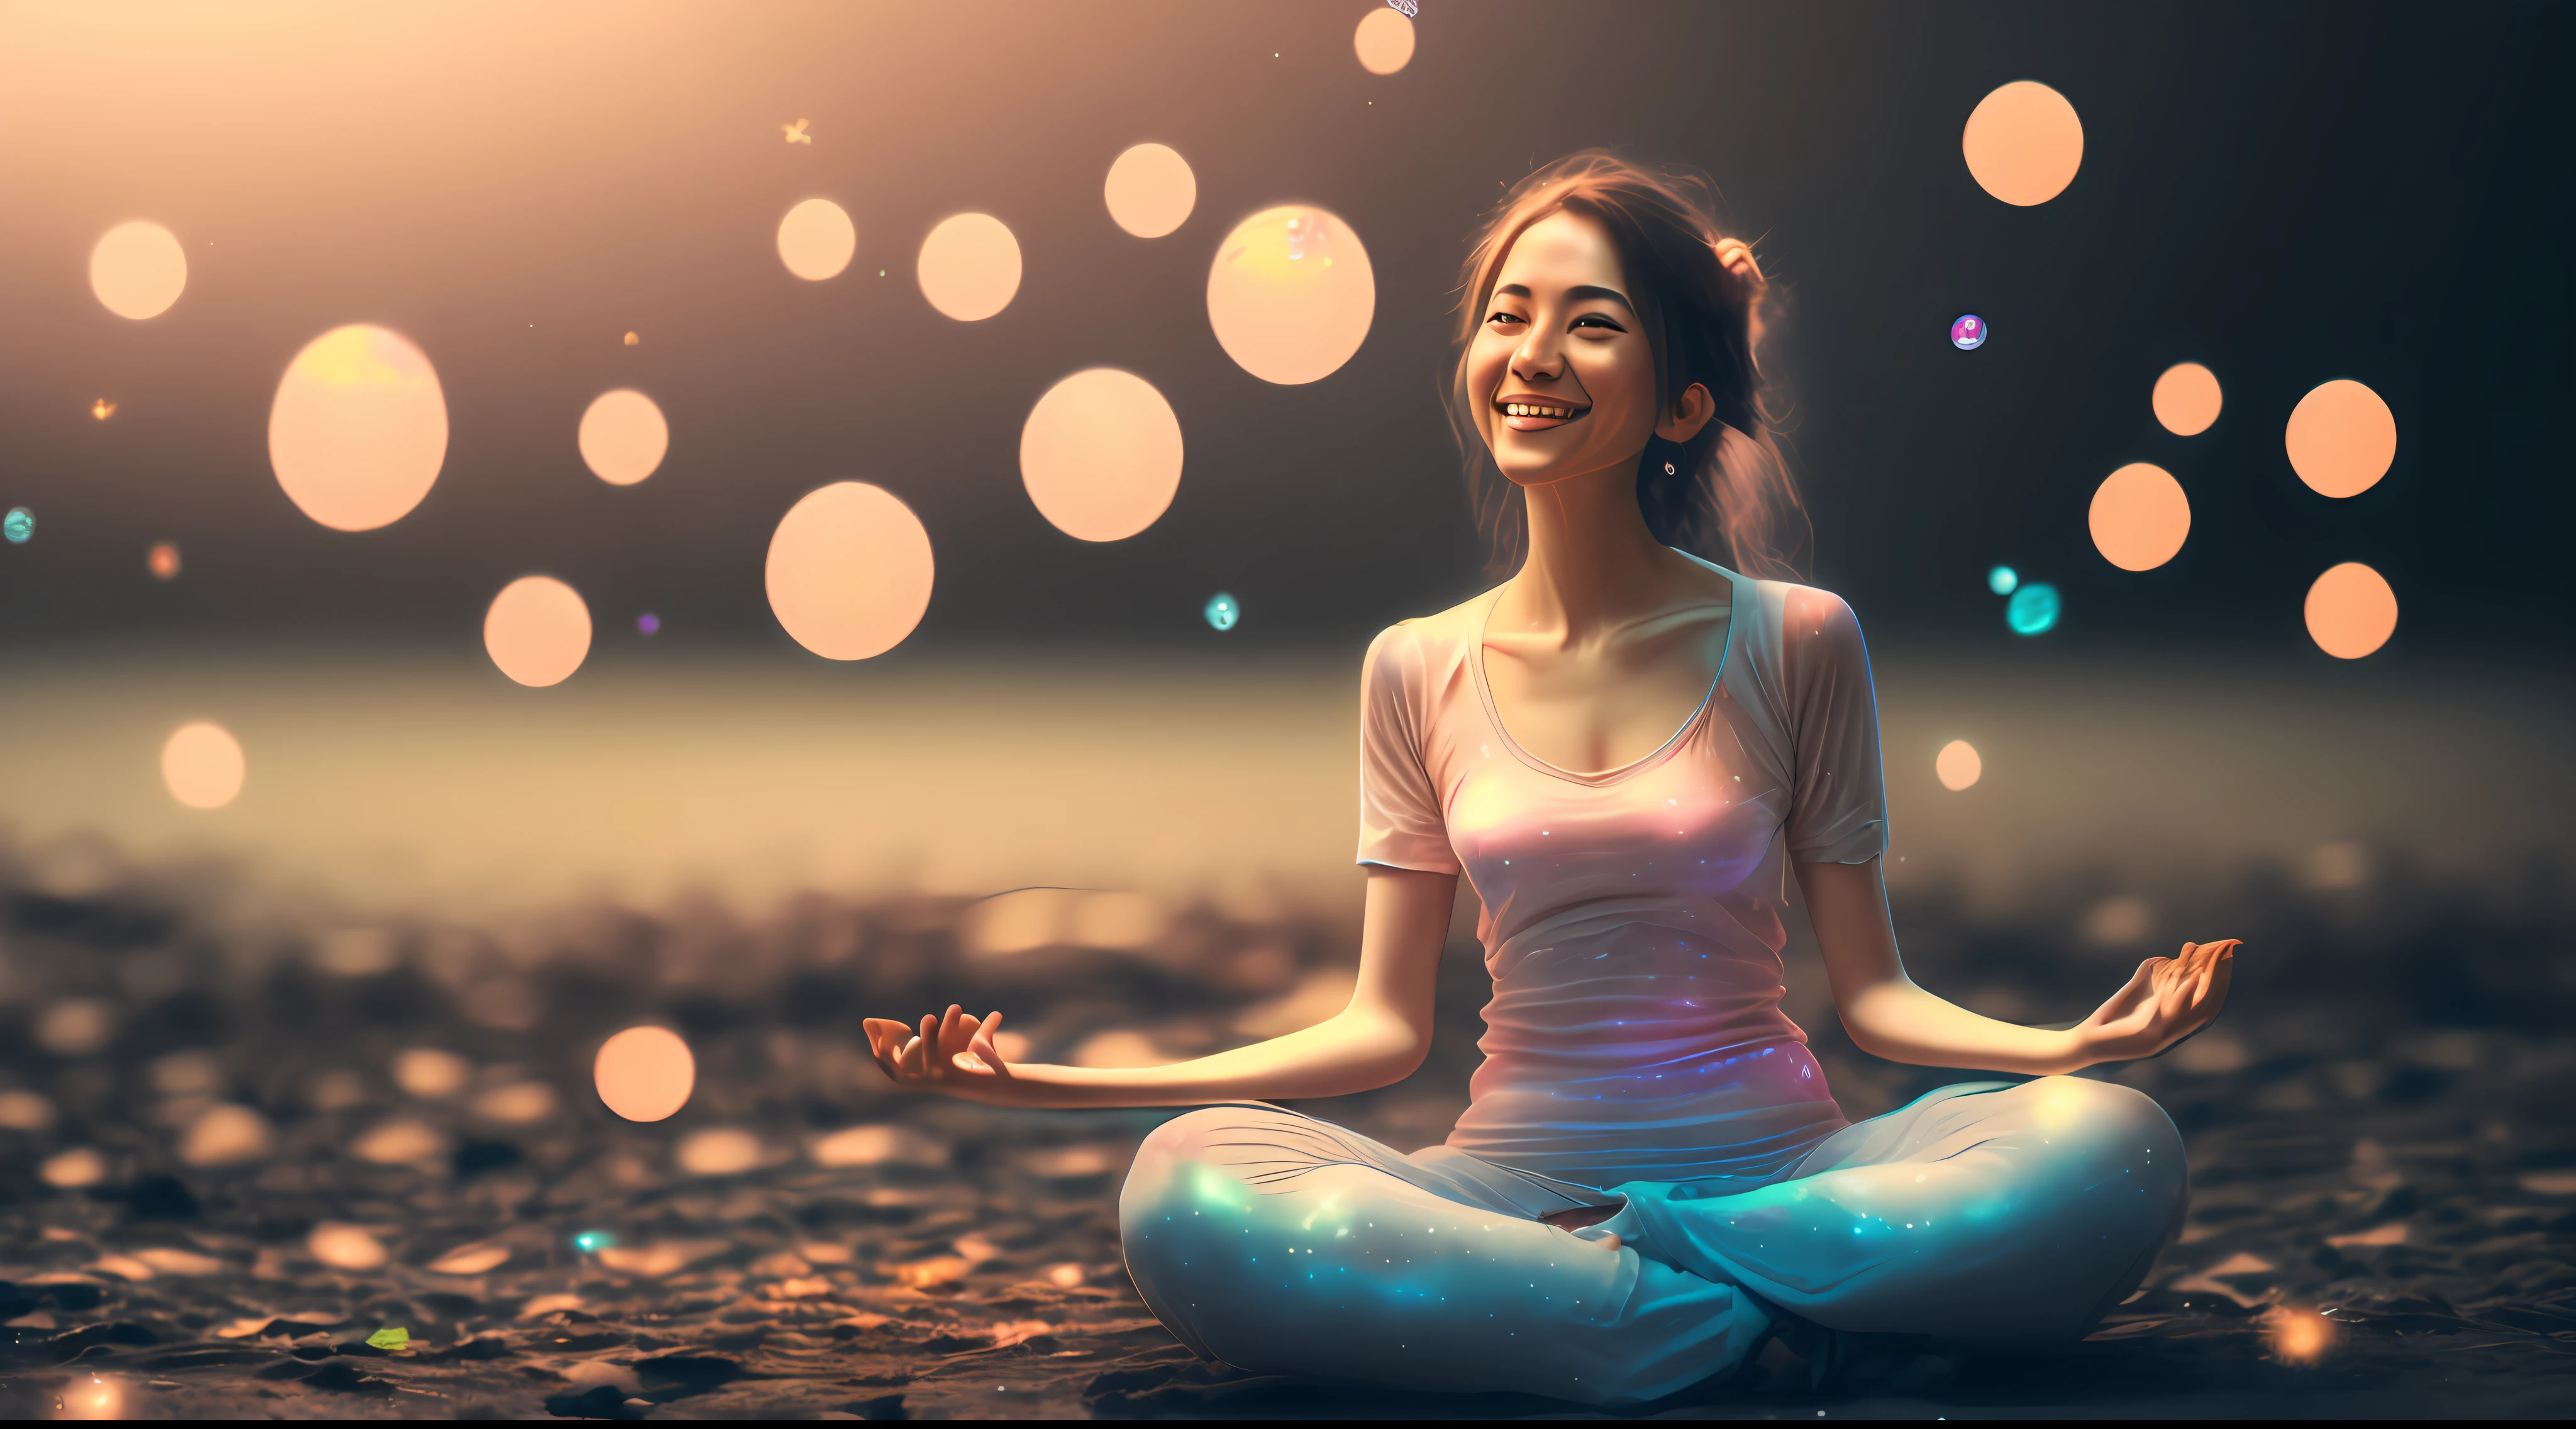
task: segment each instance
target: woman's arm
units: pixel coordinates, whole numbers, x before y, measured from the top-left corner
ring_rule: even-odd
[[[2081,1025],[2061,1031],[2023,1027],[1975,1014],[1919,988],[1905,972],[1894,936],[1878,859],[1861,864],[1799,863],[1796,868],[1820,946],[1838,1011],[1854,1043],[1871,1054],[1904,1063],[2046,1075],[2070,1072],[2102,1062],[2151,1056],[2214,1020],[2225,1000],[2236,940],[2184,945],[2178,957],[2148,959],[2126,985]]]
[[[1226,1052],[1151,1069],[1097,1069],[1044,1064],[1005,1065],[992,1040],[1002,1014],[977,1019],[953,1004],[943,1017],[922,1017],[918,1030],[888,1019],[868,1019],[865,1028],[876,1060],[899,1089],[942,1092],[990,1104],[1029,1107],[1125,1107],[1343,1095],[1387,1085],[1419,1068],[1430,1045],[1437,964],[1452,912],[1457,876],[1368,866],[1358,982],[1344,1011],[1312,1027]]]

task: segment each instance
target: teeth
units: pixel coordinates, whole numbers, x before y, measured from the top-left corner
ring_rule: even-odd
[[[1566,408],[1544,407],[1531,404],[1507,403],[1505,409],[1507,416],[1521,416],[1556,419],[1570,418],[1574,409]]]

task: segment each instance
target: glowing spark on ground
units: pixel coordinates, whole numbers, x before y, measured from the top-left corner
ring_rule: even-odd
[[[792,144],[805,144],[810,146],[813,137],[807,132],[808,120],[801,118],[791,124],[781,124],[786,142]]]

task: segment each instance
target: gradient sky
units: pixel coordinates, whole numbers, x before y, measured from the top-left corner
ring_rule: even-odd
[[[1464,235],[1507,181],[1584,144],[1709,170],[1787,301],[1770,358],[1795,398],[1794,452],[1818,525],[1817,582],[1847,594],[1879,641],[2010,643],[1982,572],[2001,561],[2066,591],[2065,643],[2235,647],[2331,667],[2301,633],[2300,596],[2326,565],[2358,558],[2389,576],[2404,611],[2387,659],[2438,648],[2567,650],[2568,419],[2576,380],[2576,195],[2565,161],[2576,28],[2564,6],[2228,5],[1551,5],[1425,0],[1411,66],[1372,77],[1350,47],[1364,3],[949,4],[11,5],[0,9],[0,504],[38,512],[37,540],[0,549],[0,634],[21,650],[167,641],[377,640],[473,648],[491,595],[517,575],[549,571],[583,591],[606,640],[654,609],[672,641],[796,652],[765,607],[761,558],[776,519],[806,490],[846,477],[885,485],[920,513],[940,563],[929,615],[902,651],[1147,639],[1341,643],[1478,590],[1480,553],[1437,398]],[[424,504],[388,529],[342,534],[303,518],[269,473],[265,425],[279,373],[304,342],[356,320],[400,329],[435,362],[451,415],[447,465]],[[1202,302],[1209,259],[1235,219],[1287,200],[1329,207],[1366,243],[1379,283],[1375,324],[1357,358],[1316,384],[1272,387],[1224,357]],[[1020,489],[1016,446],[1031,403],[1061,376],[1097,364],[1132,369],[1170,398],[1189,451],[1175,505],[1142,536],[1093,546],[1048,527]],[[1987,91],[2024,77],[2063,91],[2085,123],[2084,168],[2061,198],[2022,210],[1987,197],[1961,162],[1960,126]],[[2387,480],[2340,503],[2301,487],[2282,454],[2282,424],[2301,394],[2334,376],[2365,380],[2396,409],[2401,448]],[[911,278],[922,235],[967,209],[1002,217],[1025,255],[1020,293],[997,318],[960,324],[934,313]],[[2102,476],[2136,459],[2173,470],[2195,506],[2191,542],[2165,569],[2117,572],[2091,550],[2084,510]],[[85,281],[90,244],[133,217],[170,226],[192,265],[180,303],[140,324],[104,312]],[[669,416],[670,456],[642,486],[610,488],[583,469],[573,431],[593,395],[633,384]],[[1169,238],[1130,238],[1104,212],[1101,178],[1123,148],[1154,139],[1196,168],[1198,208]],[[788,207],[812,195],[840,202],[860,230],[851,269],[817,285],[783,271],[771,236]],[[2171,437],[2147,407],[2156,374],[2185,359],[2217,370],[2228,407],[2207,435]],[[1219,638],[1197,616],[1218,588],[1241,598],[1244,625]],[[1948,347],[1949,320],[1976,311],[1995,336],[1974,354]],[[152,582],[143,554],[166,538],[186,554],[180,581]]]

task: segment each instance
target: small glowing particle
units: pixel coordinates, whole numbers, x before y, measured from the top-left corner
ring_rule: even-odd
[[[623,344],[630,347],[640,345],[640,338],[638,332],[630,331],[624,335]]]
[[[1987,577],[1987,582],[1991,591],[1998,595],[2011,595],[2019,584],[2019,577],[2012,567],[1998,565],[1991,569]]]
[[[157,579],[165,582],[176,578],[181,572],[182,564],[179,550],[173,543],[161,542],[151,547],[147,556],[147,569]]]
[[[657,634],[662,625],[656,613],[646,612],[639,615],[636,622],[638,631],[642,634],[648,636]]]
[[[1955,347],[1964,351],[1975,350],[1984,343],[1988,335],[1987,326],[1979,316],[1967,314],[1956,318],[1950,328],[1950,339]]]
[[[23,507],[14,507],[9,510],[4,517],[0,517],[0,536],[12,543],[23,544],[31,538],[35,523],[32,512]]]
[[[401,1350],[407,1348],[410,1338],[406,1327],[384,1327],[370,1334],[365,1342],[368,1346],[383,1350]]]
[[[2042,583],[2021,585],[2013,594],[2007,605],[2006,614],[2007,623],[2016,633],[2028,636],[2044,633],[2055,626],[2061,613],[2061,602],[2055,587]]]
[[[103,422],[113,415],[117,408],[117,402],[101,397],[95,401],[91,411],[95,419]]]
[[[1211,628],[1220,631],[1230,630],[1238,623],[1240,616],[1240,604],[1229,594],[1221,592],[1210,597],[1203,608],[1204,618]]]
[[[578,1233],[571,1240],[576,1250],[584,1254],[590,1254],[617,1246],[617,1238],[611,1232],[591,1230]]]
[[[810,146],[813,137],[807,132],[808,120],[801,118],[791,124],[781,124],[785,140],[788,144],[804,144]]]

